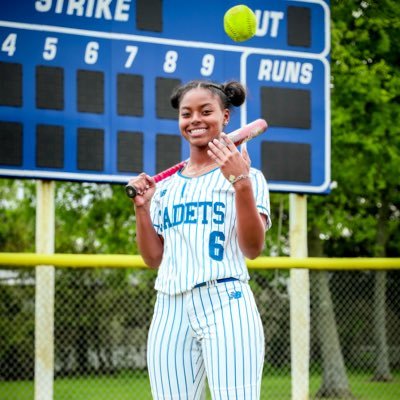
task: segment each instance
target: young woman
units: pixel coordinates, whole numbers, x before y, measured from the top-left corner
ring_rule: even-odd
[[[136,214],[138,247],[147,265],[158,270],[155,286],[158,293],[148,339],[148,367],[152,392],[154,399],[197,399],[201,396],[206,376],[213,399],[259,399],[264,357],[264,335],[260,317],[248,282],[249,276],[244,257],[254,259],[262,252],[265,241],[265,232],[271,225],[269,214],[269,195],[266,180],[260,171],[250,167],[250,160],[246,150],[240,152],[223,131],[229,120],[231,109],[244,103],[246,95],[244,87],[234,80],[221,85],[208,81],[192,81],[177,88],[171,97],[171,105],[179,111],[179,130],[190,146],[190,159],[182,170],[156,185],[152,178],[144,173],[130,180],[129,184],[137,187],[138,195],[133,200]]]

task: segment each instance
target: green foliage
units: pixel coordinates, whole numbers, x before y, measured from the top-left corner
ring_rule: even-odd
[[[105,341],[104,347],[111,346],[109,319],[117,318],[122,305],[133,304],[138,299],[150,306],[154,294],[152,277],[142,276],[143,271],[129,271],[125,269],[103,270],[80,270],[56,269],[56,345],[65,339],[64,334],[69,333],[69,349],[74,349],[81,368],[81,374],[89,371],[87,356],[88,347],[94,343],[100,346],[99,336]],[[131,203],[125,194],[122,185],[106,185],[57,182],[56,186],[55,233],[55,253],[83,253],[132,254],[137,253],[135,241],[135,220]],[[20,269],[6,275],[0,287],[0,330],[8,335],[0,335],[0,376],[6,379],[17,379],[30,378],[33,374],[33,354],[34,312],[32,308],[34,299],[33,270],[26,271]],[[35,252],[35,183],[31,181],[0,180],[0,209],[2,220],[0,227],[0,252]],[[62,351],[66,346],[60,345],[56,355],[61,360],[69,355]],[[68,312],[67,307],[73,307],[74,313]],[[135,275],[135,288],[131,283]],[[151,310],[146,315],[149,322]],[[23,285],[15,284],[16,278]],[[116,286],[125,290],[115,291]]]
[[[327,197],[309,197],[309,227],[318,226],[324,245],[325,254],[333,256],[383,256],[389,253],[394,256],[399,255],[400,249],[390,245],[399,239],[400,201],[400,186],[398,176],[400,161],[400,49],[398,38],[400,34],[400,11],[395,1],[385,0],[381,1],[361,1],[351,2],[335,1],[331,2],[332,40],[331,63],[332,85],[332,179],[337,186]]]
[[[35,224],[34,220],[35,212],[35,201],[36,197],[35,190],[35,184],[31,181],[21,181],[10,179],[0,179],[0,214],[1,218],[0,229],[0,251],[5,252],[30,252],[34,251]]]
[[[125,350],[124,356],[128,358],[131,347],[139,348],[146,343],[147,332],[151,319],[155,297],[153,271],[145,271],[137,270],[127,273],[122,270],[96,270],[91,268],[82,270],[68,269],[59,270],[56,282],[56,299],[55,324],[56,353],[58,369],[57,376],[64,376],[113,373],[121,370],[121,365],[116,365],[113,359],[113,353],[117,347]],[[89,348],[91,355],[98,358],[100,365],[94,365],[90,361]],[[74,363],[70,362],[72,353],[74,357]],[[135,312],[139,306],[140,312]]]
[[[7,285],[1,284],[0,290],[0,380],[25,379],[32,379],[33,375],[34,337],[34,288],[30,285]]]
[[[83,183],[71,183],[59,182],[56,187],[56,253],[79,253],[128,254],[137,254],[137,249],[135,241],[135,219],[132,206],[123,189],[122,185],[114,185]]]

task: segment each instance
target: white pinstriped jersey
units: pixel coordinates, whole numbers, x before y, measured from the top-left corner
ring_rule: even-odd
[[[164,237],[164,252],[155,285],[155,289],[167,294],[174,294],[183,293],[191,289],[198,283],[229,277],[234,277],[242,281],[247,281],[249,277],[244,255],[239,248],[236,226],[235,192],[233,187],[223,175],[218,167],[205,174],[198,177],[189,178],[184,176],[179,172],[157,184],[157,188],[151,203],[151,215],[154,226],[158,234]],[[267,183],[261,171],[251,168],[250,175],[257,208],[259,212],[266,215],[268,220],[268,229],[271,225],[269,194]]]

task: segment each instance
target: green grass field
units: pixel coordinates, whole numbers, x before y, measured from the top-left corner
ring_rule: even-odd
[[[112,377],[105,377],[57,379],[54,386],[54,400],[140,400],[152,400],[147,374],[139,374],[127,373]],[[353,400],[389,400],[400,399],[400,373],[396,373],[392,382],[388,383],[381,383],[371,382],[369,374],[353,374],[349,375],[350,386],[354,395]],[[286,375],[276,376],[265,375],[262,385],[261,399],[291,400],[290,377]],[[34,400],[34,389],[32,380],[21,382],[0,382],[0,400]],[[321,380],[320,375],[313,375],[310,379],[310,387],[311,395],[317,391]],[[211,399],[208,394],[207,399]]]

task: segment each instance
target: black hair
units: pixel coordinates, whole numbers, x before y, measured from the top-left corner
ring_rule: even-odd
[[[210,90],[215,95],[219,97],[222,103],[223,108],[232,109],[232,107],[238,107],[244,103],[246,96],[246,91],[244,87],[240,82],[232,80],[222,84],[215,83],[211,81],[203,80],[192,80],[185,84],[175,88],[170,98],[171,105],[175,109],[179,109],[180,102],[184,95],[191,90],[197,88],[202,88]]]

